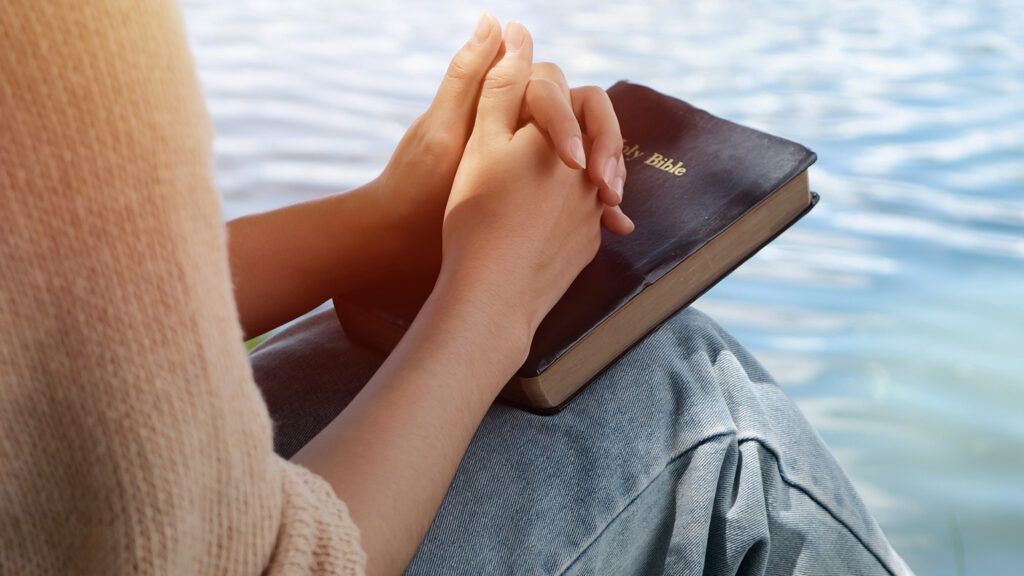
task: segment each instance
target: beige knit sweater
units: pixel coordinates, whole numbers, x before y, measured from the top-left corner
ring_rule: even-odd
[[[274,455],[267,410],[251,376],[232,293],[222,217],[211,177],[211,130],[176,6],[169,0],[4,0],[0,5],[0,574],[111,574],[361,574],[366,560],[346,507],[321,478]]]

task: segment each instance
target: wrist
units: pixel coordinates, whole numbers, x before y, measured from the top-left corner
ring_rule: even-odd
[[[348,205],[339,208],[359,215],[361,222],[357,231],[361,236],[357,239],[367,254],[372,254],[378,265],[392,262],[399,255],[402,244],[401,237],[406,220],[396,207],[389,203],[379,177],[357,188],[339,195],[348,198]],[[351,230],[339,230],[336,226],[332,233],[339,234],[351,239],[353,235]]]
[[[447,198],[447,194],[438,201],[433,200],[429,191],[416,188],[417,183],[411,183],[385,169],[379,176],[359,189],[361,193],[374,208],[389,231],[393,246],[404,251],[400,254],[408,260],[410,249],[428,246],[439,248],[444,211]]]
[[[319,205],[313,209],[313,216],[305,222],[314,227],[314,235],[330,256],[322,268],[331,282],[331,296],[342,296],[361,291],[395,272],[408,255],[403,255],[402,221],[382,198],[378,182],[374,180],[357,188],[316,201]]]
[[[513,294],[508,283],[484,281],[486,275],[455,266],[442,266],[441,271],[430,297],[442,311],[448,311],[475,325],[481,336],[499,343],[499,351],[510,358],[515,370],[522,366],[539,323],[528,311],[524,303],[526,299]]]
[[[401,187],[385,172],[373,180],[349,193],[361,214],[365,214],[365,222],[356,240],[368,253],[373,255],[372,270],[373,276],[367,279],[375,291],[381,288],[403,290],[411,285],[426,291],[434,284],[440,266],[441,238],[441,226],[443,218],[443,205],[437,210],[420,202],[415,191]]]

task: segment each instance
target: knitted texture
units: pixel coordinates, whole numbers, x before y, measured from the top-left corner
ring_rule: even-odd
[[[0,574],[362,574],[366,559],[346,507],[322,479],[272,453],[271,421],[251,374],[232,293],[223,220],[211,175],[211,130],[176,6],[168,0],[5,0],[0,18]]]

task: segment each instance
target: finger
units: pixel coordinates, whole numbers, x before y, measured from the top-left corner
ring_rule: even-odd
[[[564,96],[567,100],[571,100],[571,92],[563,71],[559,66],[551,62],[538,62],[533,64],[531,71],[531,78],[545,78],[557,84],[560,88]]]
[[[563,72],[557,65],[549,62],[533,63],[520,118],[520,124],[530,121],[535,121],[539,127],[548,134],[558,154],[565,164],[571,168],[583,170],[586,166],[586,158],[580,126],[572,107],[570,90]]]
[[[619,206],[605,206],[601,216],[601,222],[603,227],[616,235],[623,236],[630,234],[635,228],[634,222],[627,216],[623,212]]]
[[[506,25],[503,35],[503,48],[497,61],[485,75],[478,104],[474,132],[478,130],[484,134],[504,134],[510,138],[517,128],[517,121],[528,81],[532,59],[532,40],[526,28],[520,22],[512,21]]]
[[[455,55],[450,63],[440,86],[430,106],[431,111],[442,125],[458,131],[468,137],[473,124],[482,81],[488,69],[494,61],[501,45],[501,30],[500,25],[494,16],[486,12],[480,17],[472,36]]]
[[[598,196],[605,205],[610,206],[618,206],[624,198],[624,185],[626,177],[626,171],[625,162],[621,153],[618,157],[616,165],[616,175],[612,177],[613,187],[607,187],[602,184],[598,183]]]
[[[563,92],[561,87],[549,79],[532,77],[527,86],[524,102],[528,107],[530,115],[539,128],[548,134],[558,155],[568,167],[582,170],[586,165],[586,160],[581,131],[570,102]]]
[[[571,89],[571,93],[574,111],[591,142],[588,164],[588,172],[592,181],[599,185],[599,195],[606,204],[615,205],[621,201],[624,178],[619,176],[618,162],[622,154],[623,144],[618,120],[607,93],[598,86],[586,86]]]
[[[550,62],[537,62],[532,65],[530,80],[541,78],[552,81],[560,87],[566,100],[571,103],[571,95],[569,87],[563,72],[558,66]],[[532,117],[529,113],[529,106],[525,101],[521,111],[520,120],[520,126],[530,121]]]

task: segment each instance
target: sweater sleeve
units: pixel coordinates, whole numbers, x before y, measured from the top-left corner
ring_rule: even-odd
[[[170,0],[8,0],[0,16],[0,551],[0,573],[361,574],[366,564],[358,533],[344,505],[323,479],[274,455],[268,411],[253,381],[232,294],[224,226],[211,175],[211,130],[176,6]]]

